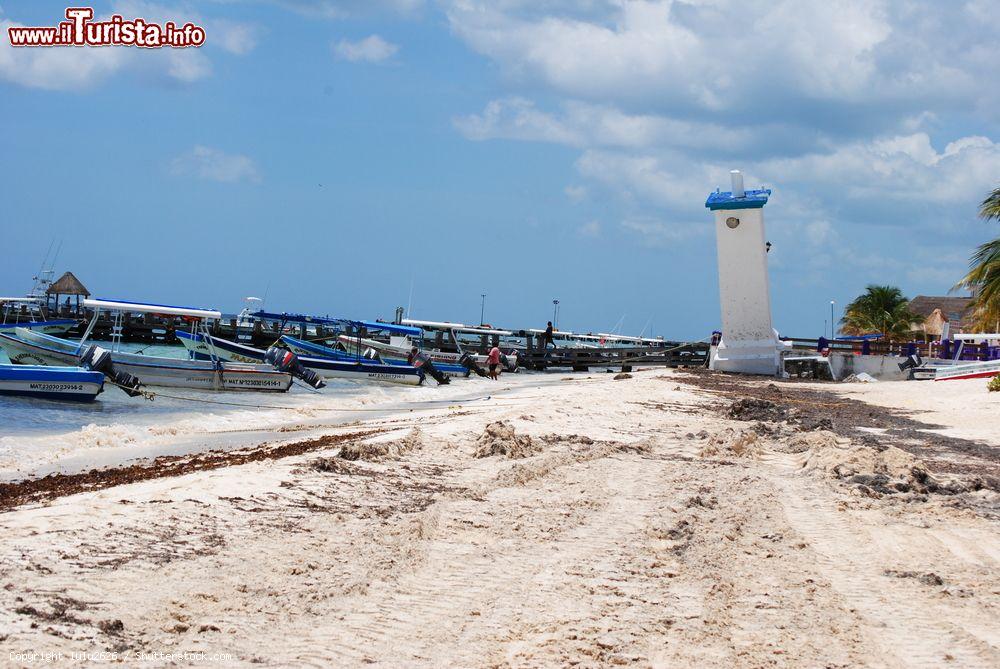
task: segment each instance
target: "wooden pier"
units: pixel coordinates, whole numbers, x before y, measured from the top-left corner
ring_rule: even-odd
[[[574,371],[587,371],[593,367],[619,367],[624,371],[631,371],[635,366],[702,367],[707,365],[709,346],[705,343],[664,342],[663,345],[635,347],[601,348],[583,348],[563,347],[540,349],[532,346],[532,340],[529,336],[527,340],[527,348],[521,354],[520,364],[528,369],[541,370],[552,368],[570,368]]]

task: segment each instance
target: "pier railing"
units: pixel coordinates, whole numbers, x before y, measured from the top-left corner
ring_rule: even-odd
[[[593,367],[621,367],[623,371],[631,371],[634,366],[695,367],[706,366],[708,357],[709,345],[702,343],[678,343],[664,342],[665,346],[641,347],[585,348],[560,347],[544,349],[529,346],[522,355],[521,364],[530,369],[542,370],[555,367],[567,367],[577,371],[585,371]]]

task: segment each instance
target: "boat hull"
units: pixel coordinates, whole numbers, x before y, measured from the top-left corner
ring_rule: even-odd
[[[102,392],[105,378],[103,374],[76,367],[61,367],[22,365],[0,365],[0,395],[25,397],[60,401],[83,402],[91,402]]]
[[[366,338],[362,338],[360,342],[362,346],[372,348],[384,357],[406,359],[409,353],[409,349]],[[462,356],[457,353],[449,353],[438,351],[424,351],[436,365],[440,363],[451,365],[461,366],[459,361]],[[356,352],[359,339],[348,335],[340,335],[337,340],[350,350]],[[480,365],[487,365],[487,356],[472,353],[472,358]]]
[[[0,332],[12,333],[17,327],[29,329],[34,331],[52,335],[64,334],[74,327],[78,322],[74,320],[66,319],[59,320],[39,321],[35,322],[5,323],[0,324]]]
[[[112,352],[112,360],[117,370],[133,375],[144,385],[153,386],[225,391],[286,392],[292,384],[291,374],[277,371],[267,365],[225,363],[217,367],[213,362],[205,361],[174,359],[117,352]],[[0,345],[14,364],[57,365],[76,365],[79,360],[79,346],[73,342],[18,330],[18,337],[0,333]]]
[[[324,346],[301,340],[284,334],[282,341],[297,355],[318,358],[331,358],[337,360],[346,360],[353,361],[355,356]],[[446,362],[436,359],[431,355],[436,369],[448,376],[455,377],[468,377],[471,373],[469,369],[455,362]],[[403,355],[401,359],[396,353],[389,353],[376,349],[382,357],[383,363],[394,366],[410,366]],[[371,340],[362,340],[363,343]],[[355,351],[357,341],[355,340]]]
[[[299,362],[325,379],[343,379],[415,385],[422,384],[423,376],[416,368],[390,365],[299,356]],[[263,360],[264,351],[250,346],[213,337],[211,341],[216,355],[225,360]],[[208,356],[211,352],[201,336],[178,332],[177,337],[187,349],[195,355]]]
[[[935,368],[935,373],[934,380],[939,381],[969,379],[978,378],[987,378],[1000,375],[1000,360],[986,361],[964,364],[959,364],[948,366],[944,366]]]

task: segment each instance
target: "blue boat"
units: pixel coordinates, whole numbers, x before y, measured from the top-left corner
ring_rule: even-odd
[[[64,367],[4,364],[0,366],[0,395],[16,396],[64,401],[91,402],[103,391],[105,376],[102,372],[89,370],[79,367]]]
[[[281,339],[292,351],[298,354],[319,358],[328,358],[340,360],[357,360],[356,356],[334,348],[296,338],[289,335],[283,335]],[[470,369],[462,365],[434,360],[433,364],[436,369],[449,376],[460,377],[468,377],[471,373]],[[406,360],[386,356],[381,352],[375,351],[381,361],[386,364],[400,366],[410,366]]]
[[[424,373],[415,367],[376,363],[362,359],[339,360],[328,358],[299,357],[298,360],[301,365],[326,379],[336,378],[420,385],[424,379]],[[175,334],[188,351],[195,356],[210,356],[214,355],[223,360],[239,362],[261,362],[265,360],[266,351],[244,344],[214,337],[206,334],[195,334],[178,331]]]

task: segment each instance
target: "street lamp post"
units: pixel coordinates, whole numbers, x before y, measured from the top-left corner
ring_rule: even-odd
[[[835,338],[834,330],[835,332],[834,323],[834,309],[835,301],[831,299],[830,303],[831,315],[830,319],[831,331],[831,340]]]
[[[484,316],[485,306],[486,292],[481,295],[481,314],[480,325],[483,325],[485,323]]]
[[[558,329],[558,306],[560,302],[558,299],[553,299],[553,327]]]

